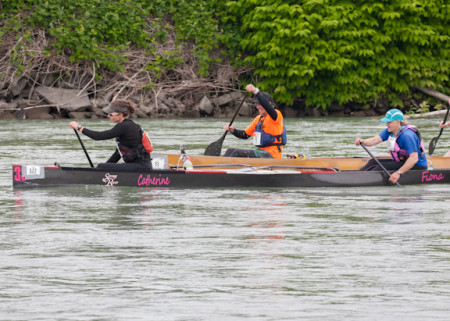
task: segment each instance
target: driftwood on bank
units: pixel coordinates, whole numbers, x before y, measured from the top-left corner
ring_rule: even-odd
[[[413,85],[412,87],[424,93],[433,97],[441,100],[447,103],[450,103],[450,97],[446,95],[435,90],[430,89],[418,86],[419,85]]]
[[[426,118],[438,117],[446,114],[446,110],[438,110],[440,111],[436,111],[420,114],[409,114],[405,115],[405,118],[409,119]]]
[[[450,104],[450,97],[442,93],[435,90],[430,89],[418,86],[419,85],[414,85],[410,87],[412,87],[426,94],[435,98],[443,101],[448,104]],[[446,114],[447,110],[445,109],[446,110],[441,110],[435,111],[419,114],[412,114],[406,115],[404,116],[408,119],[423,118],[428,118],[441,116]]]

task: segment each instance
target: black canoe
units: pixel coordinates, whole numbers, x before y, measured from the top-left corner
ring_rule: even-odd
[[[67,167],[53,166],[49,167],[22,165],[13,165],[13,188],[26,188],[85,185],[126,186],[152,188],[197,188],[262,187],[266,188],[283,187],[346,187],[369,186],[389,186],[388,176],[384,172],[347,170],[342,171],[332,168],[271,167],[260,167],[244,166],[240,168],[222,169],[215,168],[186,170],[172,169],[155,170],[147,172],[133,171],[127,171],[117,172],[94,168]],[[450,169],[435,169],[425,171],[411,170],[404,174],[398,182],[402,185],[431,184],[450,184]]]

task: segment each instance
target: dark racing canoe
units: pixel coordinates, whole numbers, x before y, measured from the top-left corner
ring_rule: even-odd
[[[364,166],[372,157],[325,157],[297,158],[283,158],[279,159],[267,158],[245,158],[229,157],[215,156],[193,155],[189,155],[191,161],[193,165],[206,165],[233,164],[244,164],[257,167],[278,165],[276,166],[291,166],[314,167],[330,167],[339,168],[341,171],[346,170],[357,170]],[[159,163],[158,169],[164,169],[180,165],[180,154],[152,153],[153,162],[156,167]],[[431,165],[435,168],[443,168],[450,169],[450,157],[446,157],[435,155],[427,157],[430,167]],[[379,159],[391,158],[386,156],[384,157],[376,157]]]
[[[191,170],[185,170],[178,167],[145,172],[139,171],[106,171],[102,169],[73,167],[48,166],[13,165],[13,188],[29,188],[63,186],[89,185],[122,186],[153,188],[219,188],[260,187],[266,188],[289,187],[346,187],[369,186],[389,186],[388,175],[384,172],[345,170],[329,167],[317,167],[285,166],[279,165],[258,167],[240,164],[219,164],[220,168],[215,168],[213,164],[207,167],[200,165]],[[450,184],[450,168],[421,171],[411,169],[398,180],[401,185],[432,184]]]

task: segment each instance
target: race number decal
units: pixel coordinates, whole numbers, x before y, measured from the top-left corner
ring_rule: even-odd
[[[25,179],[29,180],[36,179],[40,179],[45,177],[45,171],[44,167],[41,166],[25,165],[23,166],[22,167],[22,175],[23,175]]]
[[[255,132],[253,136],[253,142],[254,146],[260,146],[261,144],[261,133],[259,132]]]
[[[26,170],[24,174],[25,174],[26,177],[31,176],[40,176],[41,170],[42,169],[38,166],[25,166]]]

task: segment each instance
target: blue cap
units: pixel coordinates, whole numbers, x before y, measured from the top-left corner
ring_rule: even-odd
[[[387,123],[393,121],[400,121],[404,119],[404,115],[403,114],[400,110],[396,109],[390,109],[386,114],[384,118],[380,119],[381,122],[383,122]]]

